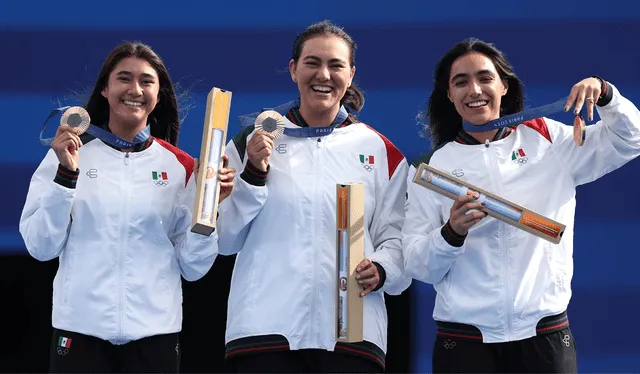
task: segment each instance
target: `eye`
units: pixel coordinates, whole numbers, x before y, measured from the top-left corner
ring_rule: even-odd
[[[454,82],[454,84],[456,87],[460,87],[464,86],[467,82],[463,80],[458,81]]]
[[[129,80],[129,78],[125,76],[119,76],[117,79],[124,82],[128,82]]]
[[[318,66],[318,63],[314,61],[307,61],[306,63],[305,61],[305,65],[312,66]]]

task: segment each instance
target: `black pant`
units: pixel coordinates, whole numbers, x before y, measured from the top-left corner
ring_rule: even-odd
[[[95,337],[62,330],[54,329],[50,354],[50,372],[104,372],[175,372],[179,372],[181,352],[177,333],[153,336],[130,342],[123,345],[114,345],[109,342]]]
[[[472,373],[476,372],[489,373],[523,373],[527,372],[542,373],[577,373],[576,349],[575,342],[568,326],[564,329],[547,334],[539,335],[524,340],[504,343],[483,343],[481,339],[469,339],[438,335],[434,344],[432,367],[434,373],[452,373],[459,372]]]
[[[383,372],[382,367],[371,360],[358,356],[340,352],[315,349],[306,349],[302,350],[280,351],[249,354],[236,357],[232,359],[232,364],[238,373],[379,373]]]

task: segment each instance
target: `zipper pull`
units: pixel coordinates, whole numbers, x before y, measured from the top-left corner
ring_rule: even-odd
[[[318,148],[322,147],[321,146],[321,138],[318,138],[317,143]]]
[[[127,165],[129,164],[129,152],[126,152],[125,155],[124,164]]]

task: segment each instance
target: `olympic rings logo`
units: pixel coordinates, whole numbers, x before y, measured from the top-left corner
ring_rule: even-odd
[[[58,355],[64,356],[69,353],[69,349],[68,348],[58,347],[57,346],[57,351]]]
[[[565,335],[563,339],[562,338],[562,342],[566,345],[564,346],[568,347],[570,346],[570,337],[569,335]]]
[[[153,184],[157,184],[156,185],[164,187],[168,185],[169,183],[168,181],[158,180],[153,182],[155,183]]]
[[[362,164],[363,168],[369,172],[371,172],[374,168],[374,166],[366,164]]]
[[[448,339],[444,341],[444,348],[447,349],[451,349],[455,348],[456,344],[456,342],[449,339]]]
[[[526,157],[523,157],[519,158],[515,160],[512,161],[515,163],[517,163],[523,165],[521,164],[526,164],[528,160],[528,158]]]

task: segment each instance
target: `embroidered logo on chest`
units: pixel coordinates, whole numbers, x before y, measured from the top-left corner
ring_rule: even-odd
[[[152,174],[152,178],[153,182],[156,186],[165,187],[169,184],[168,176],[166,172],[161,172],[153,171]]]
[[[359,154],[359,159],[361,164],[363,168],[369,172],[373,171],[375,167],[375,162],[374,157],[373,155],[369,155]]]
[[[528,160],[528,158],[522,148],[519,148],[519,149],[512,151],[511,159],[514,163],[521,164],[526,164]]]

